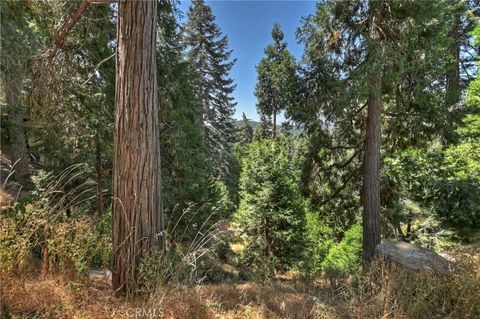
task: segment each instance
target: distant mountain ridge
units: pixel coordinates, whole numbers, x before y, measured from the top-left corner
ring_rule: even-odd
[[[259,121],[249,120],[248,119],[248,124],[253,128],[251,129],[255,129],[260,123]],[[292,128],[291,133],[292,131],[292,135],[296,136],[300,136],[302,132],[302,129]],[[235,126],[238,127],[242,122],[242,120],[235,120]],[[276,128],[277,128],[277,132],[282,132],[282,128],[281,125],[277,125]]]
[[[249,120],[248,119],[248,123],[254,130],[260,123],[259,121]],[[242,120],[235,120],[235,125],[236,127],[240,125],[242,122]],[[277,125],[277,130],[280,130],[281,128],[281,126],[279,125]]]

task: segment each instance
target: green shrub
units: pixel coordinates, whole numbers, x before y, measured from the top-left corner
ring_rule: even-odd
[[[305,257],[300,270],[303,276],[310,278],[318,276],[322,270],[322,263],[326,257],[330,249],[334,244],[334,239],[333,229],[320,221],[318,212],[309,212],[306,213],[306,222],[307,246],[305,252]]]
[[[27,270],[30,266],[34,264],[34,256],[33,251],[31,248],[31,242],[30,238],[24,235],[24,228],[26,227],[28,218],[31,214],[31,210],[27,210],[23,204],[17,203],[15,207],[2,210],[0,217],[0,223],[1,227],[0,232],[0,269],[4,272],[22,272]]]
[[[77,274],[86,274],[90,268],[109,266],[112,258],[111,243],[111,234],[101,234],[94,219],[83,214],[69,218],[51,213],[47,208],[35,203],[26,204],[18,203],[15,207],[3,210],[0,219],[2,224],[0,234],[0,267],[7,272],[23,272],[36,267],[41,262],[43,272],[56,270],[71,271]]]
[[[325,259],[322,263],[322,267],[325,273],[329,277],[339,277],[339,278],[354,274],[360,271],[362,262],[362,226],[358,224],[354,224],[345,234],[345,236],[341,242],[330,249]]]
[[[102,236],[96,231],[94,222],[88,218],[80,218],[61,223],[56,224],[54,228],[50,227],[48,230],[49,236],[47,240],[49,261],[59,266],[61,270],[66,270],[73,265],[75,271],[79,274],[86,274],[93,267],[104,267],[109,265],[111,257],[110,237]]]

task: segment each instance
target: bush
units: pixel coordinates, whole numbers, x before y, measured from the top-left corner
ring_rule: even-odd
[[[345,234],[345,236],[339,244],[332,246],[322,264],[323,270],[328,277],[335,277],[340,278],[355,274],[361,270],[362,260],[362,226],[358,224],[354,224]]]
[[[0,234],[0,267],[7,272],[24,272],[36,267],[41,261],[43,273],[58,270],[85,275],[90,268],[109,266],[112,256],[110,234],[102,234],[101,230],[97,229],[94,219],[85,215],[69,218],[62,216],[52,215],[48,209],[35,203],[29,204],[17,203],[15,207],[3,210],[0,218],[2,226]]]
[[[308,278],[316,277],[322,272],[322,263],[326,257],[330,249],[334,244],[334,239],[333,229],[319,220],[319,212],[306,212],[306,222],[307,246],[303,263],[301,266],[302,275]]]
[[[102,236],[96,231],[94,221],[89,218],[86,217],[78,219],[73,219],[48,228],[47,248],[49,261],[53,267],[58,265],[61,270],[68,270],[72,265],[77,274],[85,275],[93,267],[104,267],[109,266],[112,255],[111,246],[111,238]]]

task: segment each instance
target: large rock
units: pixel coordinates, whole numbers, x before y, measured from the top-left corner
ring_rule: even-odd
[[[449,262],[444,258],[435,252],[431,250],[413,245],[409,243],[396,241],[387,241],[376,246],[376,251],[379,255],[394,261],[410,269],[416,270],[427,271],[438,273],[446,273],[449,269]]]

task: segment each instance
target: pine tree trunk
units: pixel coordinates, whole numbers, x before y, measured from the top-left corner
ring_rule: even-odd
[[[103,172],[101,158],[101,143],[99,135],[97,134],[95,138],[96,156],[96,160],[97,182],[97,212],[98,216],[101,216],[104,208],[103,195],[103,181],[102,183],[103,177]]]
[[[460,47],[461,43],[460,36],[460,16],[458,13],[454,21],[451,31],[449,35],[451,39],[450,49],[451,59],[446,76],[446,88],[445,103],[446,107],[450,107],[454,105],[459,102],[461,94],[460,73]]]
[[[273,112],[272,131],[272,138],[275,139],[276,135],[276,119],[277,111],[275,98],[274,96],[273,107]]]
[[[138,282],[138,268],[142,259],[149,256],[152,252],[161,250],[164,246],[163,231],[164,229],[161,202],[159,106],[157,99],[157,86],[155,52],[157,1],[120,1],[119,5],[117,37],[116,76],[116,99],[114,145],[113,200],[113,245],[114,253],[113,276],[113,288],[118,294],[134,293],[137,286],[142,284]]]
[[[407,219],[407,224],[406,237],[408,242],[411,239],[412,231],[411,232],[412,226],[412,221],[413,215],[411,211],[410,210]]]
[[[8,76],[5,81],[6,87],[6,97],[9,108],[9,126],[11,162],[14,170],[14,178],[25,187],[30,186],[30,173],[29,162],[27,152],[26,136],[25,134],[23,120],[23,114],[21,106],[21,92],[19,80],[15,79],[11,76]]]
[[[380,29],[382,22],[383,1],[369,1],[370,8],[369,35],[370,39],[369,56],[373,67],[369,75],[370,83],[370,92],[367,103],[367,123],[365,141],[365,151],[363,167],[363,187],[362,192],[363,216],[363,258],[364,270],[368,269],[375,255],[376,246],[381,243],[381,212],[380,189],[380,164],[381,130],[382,92],[382,61],[384,58],[382,53],[382,40],[384,40],[384,33]]]
[[[376,247],[380,242],[380,208],[380,156],[381,134],[381,76],[379,73],[372,84],[373,86],[368,102],[367,128],[366,129],[365,150],[363,180],[363,256],[364,264],[368,265],[374,257]]]

